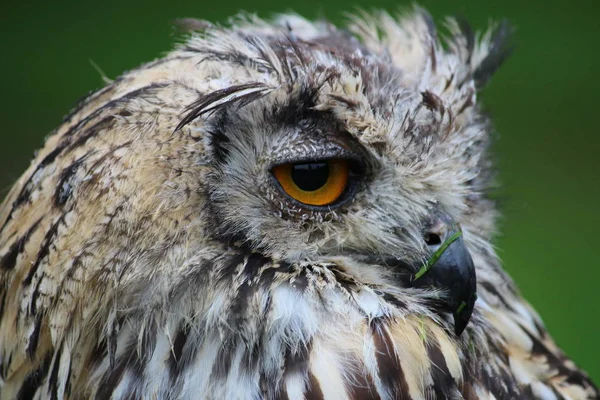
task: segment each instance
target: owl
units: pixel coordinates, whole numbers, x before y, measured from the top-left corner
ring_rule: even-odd
[[[395,18],[384,12],[356,15],[342,30],[325,21],[312,22],[290,13],[267,21],[243,14],[224,27],[196,20],[183,21],[189,32],[173,52],[127,73],[85,98],[66,116],[0,206],[0,398],[11,399],[598,399],[598,388],[555,345],[535,311],[526,303],[502,268],[492,244],[498,211],[489,194],[495,180],[489,151],[491,124],[478,105],[477,95],[510,51],[508,26],[501,24],[478,36],[462,20],[448,19],[441,39],[429,14],[417,8]]]

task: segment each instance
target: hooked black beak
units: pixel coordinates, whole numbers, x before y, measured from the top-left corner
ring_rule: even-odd
[[[459,336],[466,327],[471,317],[476,299],[476,274],[473,261],[465,245],[460,227],[445,214],[439,214],[435,221],[425,235],[426,242],[431,254],[426,264],[410,277],[411,286],[418,287],[428,287],[445,290],[446,296],[440,300],[453,315],[455,332]]]
[[[426,264],[412,265],[397,259],[391,260],[386,260],[386,265],[398,267],[398,277],[407,287],[430,288],[442,290],[443,294],[439,301],[442,311],[453,313],[455,334],[459,335],[464,331],[471,317],[477,297],[476,292],[476,274],[474,264],[465,244],[460,227],[446,213],[438,212],[433,221],[425,230],[425,240],[429,253]]]

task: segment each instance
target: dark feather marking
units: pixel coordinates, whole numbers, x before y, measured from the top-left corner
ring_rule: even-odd
[[[308,276],[304,273],[293,277],[293,280],[290,281],[290,286],[296,290],[300,293],[304,293],[307,289],[309,285],[309,283]],[[288,264],[287,264],[285,268],[289,268],[292,266]]]
[[[240,338],[231,335],[221,340],[219,349],[217,351],[216,359],[211,372],[210,379],[219,379],[227,376],[231,368],[232,359],[240,344]]]
[[[145,325],[144,333],[141,337],[141,344],[140,342],[141,353],[136,351],[135,353],[135,357],[131,357],[130,365],[133,371],[138,375],[143,375],[145,366],[152,358],[156,349],[157,332],[157,328],[156,324],[152,322]]]
[[[230,49],[222,52],[206,48],[194,48],[190,46],[186,46],[184,50],[191,52],[201,53],[205,55],[198,64],[200,64],[206,61],[218,61],[232,64],[247,68],[252,67],[253,69],[260,70],[260,69],[253,65],[254,60],[242,52],[234,49]]]
[[[141,378],[139,366],[141,363],[138,352],[136,351],[137,337],[132,336],[124,346],[124,351],[119,357],[113,360],[108,371],[105,372],[98,386],[100,389],[96,395],[95,399],[111,399],[114,390],[118,385],[126,372],[133,373],[133,382],[139,382]],[[128,393],[126,398],[139,398],[136,392],[137,386],[134,384],[127,387]],[[121,326],[125,322],[119,317],[117,325]],[[111,356],[111,350],[109,345],[108,353],[109,359]],[[102,349],[95,349],[93,350],[102,353]],[[98,362],[104,361],[99,358]],[[108,341],[113,340],[110,337]],[[113,348],[116,350],[116,344]]]
[[[266,53],[265,49],[259,41],[258,37],[254,36],[247,36],[246,39],[247,42],[254,47],[259,54],[259,59],[262,60],[262,66],[267,68],[270,72],[274,72],[278,77],[281,81],[281,77],[273,61],[270,56]],[[265,45],[268,46],[268,44]]]
[[[444,356],[436,338],[430,335],[429,339],[426,344],[428,355],[431,365],[430,372],[433,382],[431,389],[435,395],[431,397],[438,399],[453,398],[457,390],[456,382],[454,380],[449,370]]]
[[[364,373],[357,374],[352,382],[348,382],[349,396],[350,399],[363,400],[380,400],[381,398],[377,390],[372,378],[368,372],[366,372],[364,367],[361,367]]]
[[[329,94],[329,97],[339,102],[344,104],[348,109],[348,110],[352,111],[356,110],[359,104],[354,100],[335,94]]]
[[[243,270],[239,273],[243,280],[239,285],[237,292],[231,303],[229,313],[228,325],[237,330],[245,321],[248,317],[247,313],[248,301],[259,286],[250,281],[258,275],[259,269],[272,260],[256,253],[237,252],[234,256],[230,257],[222,268],[219,274],[219,280],[223,279],[227,284],[231,284],[231,277],[237,275],[237,271],[243,264]],[[223,343],[218,351],[217,361],[215,364],[211,373],[215,376],[226,376],[229,372],[232,360],[241,343],[238,338],[229,338]],[[251,366],[258,362],[258,349],[255,345],[248,349],[248,343],[245,343],[246,350],[242,356],[242,360],[244,367],[252,369]]]
[[[257,332],[256,337],[257,339],[248,343],[242,355],[241,362],[245,369],[251,371],[260,370],[259,366],[259,362],[261,359],[261,352],[264,347],[264,339],[262,338],[268,337],[267,330],[268,323],[267,322],[272,306],[272,298],[270,294],[265,294],[266,299],[264,308],[256,317]],[[261,373],[260,379],[263,380],[266,378],[261,370]],[[253,287],[253,291],[257,290]]]
[[[542,339],[546,337],[547,336],[547,332],[542,323],[536,319],[534,317],[534,323],[537,331],[539,335]]]
[[[62,151],[64,147],[59,145],[51,152],[47,155],[42,160],[37,166],[35,171],[31,175],[27,182],[23,186],[17,198],[13,203],[11,212],[9,215],[2,228],[3,229],[11,218],[14,211],[27,201],[29,200],[32,190],[30,185],[34,176],[44,168],[48,165],[52,163],[55,159]]]
[[[469,23],[464,18],[458,17],[454,18],[458,25],[458,27],[462,36],[466,41],[466,49],[467,53],[466,58],[466,63],[469,64],[471,63],[472,55],[474,50],[475,42],[475,34]]]
[[[523,393],[526,399],[535,399],[536,397],[533,392],[532,388],[530,384],[526,384],[523,390]]]
[[[225,132],[229,123],[229,111],[226,106],[214,119],[207,130],[207,136],[210,140],[210,147],[215,158],[219,163],[223,163],[229,153],[227,146],[231,141]],[[257,100],[265,95],[265,93],[260,91],[245,95],[239,98],[235,104],[238,109],[244,107],[254,101]]]
[[[406,303],[400,300],[396,297],[389,293],[385,292],[382,295],[385,301],[393,305],[399,309],[401,310],[405,310],[408,308],[407,307]]]
[[[245,264],[242,274],[246,279],[250,279],[258,275],[259,269],[263,267],[266,264],[272,261],[271,259],[264,256],[258,253],[253,253],[249,255],[249,256]]]
[[[67,377],[65,383],[65,397],[70,397],[71,391],[71,382],[72,372],[71,374],[72,368],[72,366],[73,356],[69,357],[69,361]]]
[[[1,321],[4,311],[4,310],[6,303],[7,290],[3,287],[0,291],[0,319]],[[2,369],[0,366],[0,379],[4,379],[4,377],[2,374]],[[0,365],[2,365],[1,361]]]
[[[171,354],[168,361],[169,373],[171,380],[175,381],[184,369],[185,369],[186,363],[184,363],[183,352],[184,347],[187,342],[188,336],[190,330],[190,326],[186,322],[182,322],[182,324],[179,329],[175,337]]]
[[[96,400],[111,400],[113,392],[122,378],[128,364],[129,358],[125,356],[120,358],[116,364],[111,369],[103,378],[98,386],[99,389],[95,397]]]
[[[231,363],[236,351],[241,344],[240,337],[234,336],[227,336],[221,343],[220,347],[217,354],[216,361],[211,372],[211,376],[220,377],[227,376],[231,367]],[[228,259],[219,272],[219,276],[217,279],[222,280],[229,285],[233,284],[232,277],[236,275],[236,271],[242,264],[247,267],[254,255],[249,255],[244,252],[238,252]],[[243,282],[238,289],[238,292],[232,300],[230,315],[228,323],[237,327],[242,322],[244,317],[243,312],[246,306],[247,299],[246,290],[248,290],[248,286],[247,282]],[[263,259],[265,257],[258,256]],[[246,272],[246,268],[242,272]]]
[[[4,255],[0,261],[0,268],[4,270],[9,270],[13,269],[16,265],[16,261],[18,256],[24,249],[25,245],[33,233],[37,228],[42,219],[40,218],[30,227],[26,233],[11,246],[8,252]]]
[[[557,400],[565,400],[565,397],[559,392],[556,389],[552,384],[550,387],[550,388],[556,397]],[[596,393],[596,398],[598,398],[598,393]],[[533,398],[535,397],[530,397]]]
[[[263,348],[263,342],[259,336],[258,340],[255,340],[248,344],[244,350],[241,359],[241,364],[245,369],[249,371],[253,371],[260,370],[259,361],[261,360],[260,355]],[[265,325],[264,319],[258,324]],[[262,329],[262,330],[264,334],[264,329]]]
[[[419,14],[423,19],[426,24],[428,30],[428,34],[430,41],[430,49],[429,49],[432,71],[435,73],[437,69],[437,60],[435,50],[435,44],[438,39],[437,29],[433,17],[429,13],[422,10]]]
[[[332,273],[335,279],[335,283],[338,285],[348,293],[356,292],[358,284],[355,278],[351,275],[344,271],[343,266],[341,269],[339,265],[334,267],[330,267],[329,269]]]
[[[210,140],[210,147],[212,154],[218,163],[223,163],[229,153],[227,146],[230,142],[229,137],[225,133],[229,120],[229,115],[225,110],[212,122],[212,127],[208,130],[207,135]]]
[[[251,282],[253,277],[256,276],[260,268],[271,261],[271,260],[257,253],[251,253],[248,257],[245,263],[244,268],[241,274],[242,282],[240,283],[235,296],[231,303],[228,322],[233,329],[240,329],[248,318],[247,311],[249,301],[256,291],[258,285]]]
[[[293,349],[288,346],[286,346],[284,357],[284,370],[283,379],[292,374],[298,374],[305,377],[308,370],[308,366],[310,353],[312,346],[312,341],[303,346]]]
[[[35,261],[31,267],[26,277],[22,283],[24,287],[29,286],[42,261],[47,257],[50,252],[50,248],[56,235],[57,235],[58,227],[63,221],[64,217],[64,213],[50,228],[46,233],[43,240]],[[32,303],[35,307],[34,303],[35,303],[32,298]]]
[[[385,322],[380,319],[374,319],[370,325],[373,336],[374,343],[378,368],[378,374],[382,383],[388,390],[392,398],[397,399],[411,399],[408,386],[401,363],[395,352],[394,345],[386,330]]]
[[[465,377],[465,381],[461,386],[461,395],[463,396],[464,400],[478,400],[478,397],[472,383],[467,381],[467,377]]]
[[[291,49],[293,54],[298,62],[299,66],[305,69],[308,65],[307,61],[306,56],[302,50],[298,45],[298,41],[293,34],[286,34],[285,36],[286,42],[289,46],[284,45],[280,42],[282,48],[287,49]]]
[[[218,280],[224,280],[229,284],[232,276],[235,276],[237,269],[243,264],[245,259],[247,255],[245,252],[233,252],[233,255],[227,258],[223,265],[220,269],[218,273]],[[232,250],[231,248],[227,250]]]
[[[109,358],[109,362],[111,369],[115,369],[116,360],[117,342],[120,323],[119,325],[120,321],[116,321],[112,323],[110,332],[108,333],[107,342],[107,349]]]
[[[295,268],[293,264],[289,264],[284,262],[280,262],[279,264],[273,264],[273,266],[264,270],[260,276],[259,285],[263,288],[267,289],[271,286],[275,279],[275,275],[278,273],[290,274]]]
[[[66,213],[65,211],[57,221],[46,234],[44,238],[42,247],[38,253],[36,261],[33,265],[27,277],[23,282],[24,287],[28,286],[31,282],[42,261],[48,256],[52,245],[57,233],[58,227],[64,220]],[[42,270],[41,276],[37,281],[31,295],[28,312],[31,316],[37,314],[37,299],[41,293],[40,291],[41,285],[45,276],[45,272]]]
[[[62,123],[69,123],[73,118],[76,115],[91,102],[101,96],[115,87],[114,83],[97,90],[92,90],[75,102],[74,108],[66,115],[62,118]]]
[[[252,57],[244,53],[233,46],[228,46],[227,50],[221,51],[217,50],[208,46],[195,46],[188,43],[184,46],[182,50],[196,55],[201,54],[205,56],[202,59],[198,64],[208,60],[211,61],[220,61],[243,67],[249,68],[250,67],[257,70],[261,70],[260,66],[256,65],[257,61]],[[237,37],[248,42],[248,35],[238,32],[236,32]],[[223,29],[218,31],[223,32]]]
[[[280,398],[287,398],[287,394],[285,390],[282,390],[282,382],[279,376],[273,373],[273,371],[267,371],[263,368],[258,368],[258,360],[260,360],[260,353],[264,347],[263,338],[268,338],[266,332],[268,328],[268,323],[266,322],[269,318],[273,301],[271,295],[267,294],[265,304],[264,311],[259,315],[258,330],[257,334],[258,340],[256,340],[252,350],[254,354],[251,355],[257,360],[247,364],[253,364],[253,370],[259,370],[259,385],[263,398],[275,399]],[[249,356],[245,356],[245,359],[249,359]],[[281,358],[277,361],[282,362]]]
[[[50,400],[58,400],[58,386],[59,384],[58,379],[58,375],[60,363],[60,359],[62,355],[62,351],[64,342],[59,345],[58,351],[54,352],[54,356],[51,372],[48,381],[48,387],[50,391]]]
[[[36,349],[39,342],[39,335],[41,330],[43,314],[41,313],[37,315],[33,326],[33,330],[28,339],[28,344],[26,349],[26,353],[31,360],[35,359],[34,358]]]
[[[499,400],[503,400],[522,399],[523,397],[520,392],[520,386],[510,372],[504,369],[498,369],[491,374],[486,368],[481,367],[478,373],[479,381],[483,386]],[[508,368],[508,364],[506,364],[506,368]]]
[[[316,77],[312,89],[314,100],[315,102],[323,88],[326,84],[332,85],[335,81],[340,79],[341,73],[337,69],[333,68],[328,68],[318,72],[320,73]]]
[[[446,92],[446,91],[450,86],[452,83],[454,79],[454,74],[451,74],[449,78],[446,81],[446,83],[443,90],[442,89],[442,93]]]
[[[113,127],[117,120],[114,115],[108,115],[93,125],[88,128],[66,147],[64,153],[67,154],[72,151],[86,144],[88,140],[92,138],[97,136],[99,132],[107,130]]]
[[[56,291],[56,295],[53,299],[53,307],[56,307],[61,300],[64,292],[66,292],[65,287],[73,282],[72,280],[73,276],[77,270],[82,264],[81,260],[85,257],[90,255],[84,251],[83,253],[73,257],[71,261],[71,265],[69,266],[60,282],[58,287]]]
[[[284,84],[286,84],[287,89],[290,90],[292,83],[296,81],[296,77],[297,73],[294,68],[287,54],[287,48],[279,43],[272,46],[277,55],[283,67],[282,71],[285,76],[283,80]]]
[[[287,103],[275,109],[273,115],[278,124],[286,126],[297,126],[300,121],[308,119],[324,113],[313,110],[314,105],[315,106],[318,93],[316,89],[307,85],[303,85],[296,97],[288,99]]]
[[[107,344],[106,340],[102,340],[97,342],[92,351],[88,359],[89,362],[96,367],[101,364],[107,355]]]
[[[79,158],[68,167],[62,170],[60,176],[59,181],[56,188],[54,198],[55,205],[60,206],[64,205],[71,194],[73,189],[71,180],[76,173],[78,169],[89,155],[89,153]]]
[[[428,91],[421,92],[422,98],[422,103],[425,107],[431,111],[437,112],[442,116],[446,113],[446,109],[442,100],[442,99],[432,92]]]
[[[485,290],[489,292],[493,295],[509,310],[514,312],[515,310],[510,304],[502,295],[490,282],[482,281],[483,282],[479,282],[479,283]]]
[[[471,96],[469,96],[461,106],[456,113],[457,116],[463,113],[466,109],[474,104],[473,101],[473,97]]]
[[[90,114],[68,130],[63,136],[65,139],[73,135],[79,131],[90,122],[97,118],[101,114],[107,110],[114,108],[121,107],[130,100],[147,95],[155,91],[155,90],[165,88],[173,83],[153,83],[151,84],[140,88],[127,93],[120,97],[106,103],[102,106],[96,109]],[[107,115],[107,117],[119,115],[119,111],[115,113]]]
[[[489,80],[494,73],[513,51],[514,46],[509,43],[512,33],[512,29],[506,21],[503,21],[493,32],[491,38],[489,50],[487,55],[477,67],[473,73],[473,78],[477,88],[482,88]]]
[[[236,100],[235,104],[238,109],[244,107],[249,104],[265,96],[266,93],[257,91],[246,95]]]
[[[496,355],[505,365],[509,365],[510,363],[510,358],[508,353],[504,347],[503,344],[500,343],[496,340],[490,340],[488,344],[490,348]]]
[[[289,400],[289,397],[287,391],[288,390],[282,389],[277,394],[279,395],[274,397],[274,398],[280,400]]]
[[[228,105],[239,102],[243,105],[247,105],[249,101],[253,101],[265,95],[269,88],[268,86],[260,82],[251,82],[244,84],[236,85],[214,91],[208,94],[202,96],[196,101],[186,108],[187,113],[174,130],[177,131],[181,129],[186,125],[203,115],[203,114],[213,112]],[[249,93],[233,96],[237,93],[249,89],[258,89]],[[229,96],[233,97],[216,105],[214,103],[224,99]]]
[[[23,383],[17,395],[16,400],[29,400],[33,399],[38,389],[42,384],[44,379],[47,375],[50,364],[52,358],[52,354],[50,351],[44,358],[44,360],[40,363],[38,367],[28,374]]]
[[[305,394],[305,399],[308,400],[322,400],[324,399],[324,395],[320,387],[320,385],[318,381],[314,375],[310,372],[309,373],[309,386],[307,391]]]

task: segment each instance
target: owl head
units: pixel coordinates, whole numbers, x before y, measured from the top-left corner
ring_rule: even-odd
[[[466,305],[465,315],[457,330],[462,331],[475,302],[475,272],[469,251],[487,248],[493,230],[495,214],[493,204],[486,194],[491,183],[490,162],[486,152],[490,140],[488,122],[477,107],[477,93],[507,54],[507,26],[501,26],[477,42],[466,23],[448,20],[448,39],[441,44],[430,17],[421,10],[399,22],[384,14],[354,20],[346,31],[327,24],[311,24],[298,17],[281,17],[273,27],[254,19],[238,22],[235,30],[211,27],[195,35],[170,57],[197,57],[210,83],[188,107],[174,131],[196,137],[207,153],[200,163],[206,167],[204,186],[209,219],[206,226],[215,238],[289,264],[310,262],[343,264],[345,273],[365,283],[395,282],[405,288],[426,288],[448,294],[446,301],[453,310]]]
[[[41,309],[56,339],[79,319],[86,330],[96,323],[109,344],[124,320],[138,314],[143,321],[156,321],[157,315],[203,316],[203,324],[231,332],[244,331],[243,316],[253,306],[259,315],[272,301],[274,288],[284,287],[312,300],[324,297],[319,288],[333,285],[351,297],[369,292],[376,313],[412,313],[440,318],[453,313],[455,329],[460,334],[469,320],[475,301],[476,273],[488,273],[495,257],[489,241],[494,231],[495,208],[487,193],[493,179],[486,151],[490,141],[490,125],[477,106],[477,93],[507,55],[507,26],[501,25],[478,40],[465,23],[449,19],[445,41],[440,40],[430,17],[420,9],[398,20],[384,13],[356,17],[345,30],[287,15],[268,23],[252,17],[239,18],[226,28],[190,20],[193,31],[177,49],[162,58],[131,71],[83,100],[67,117],[8,196],[0,212],[2,235],[11,239],[0,255],[6,270],[20,270],[22,298],[17,314],[31,319],[26,347],[34,354],[42,319],[35,317]]]

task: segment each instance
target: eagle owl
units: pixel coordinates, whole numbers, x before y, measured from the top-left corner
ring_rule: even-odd
[[[596,399],[596,386],[556,347],[540,320],[503,271],[491,243],[498,211],[488,193],[494,179],[489,155],[490,123],[478,106],[477,94],[508,53],[506,26],[500,25],[479,37],[462,21],[448,19],[445,40],[441,40],[430,17],[420,8],[396,19],[384,13],[358,15],[344,29],[286,14],[269,23],[247,15],[224,27],[193,20],[185,21],[190,32],[186,40],[168,55],[127,73],[82,100],[54,132],[0,206],[0,395],[1,399]]]

